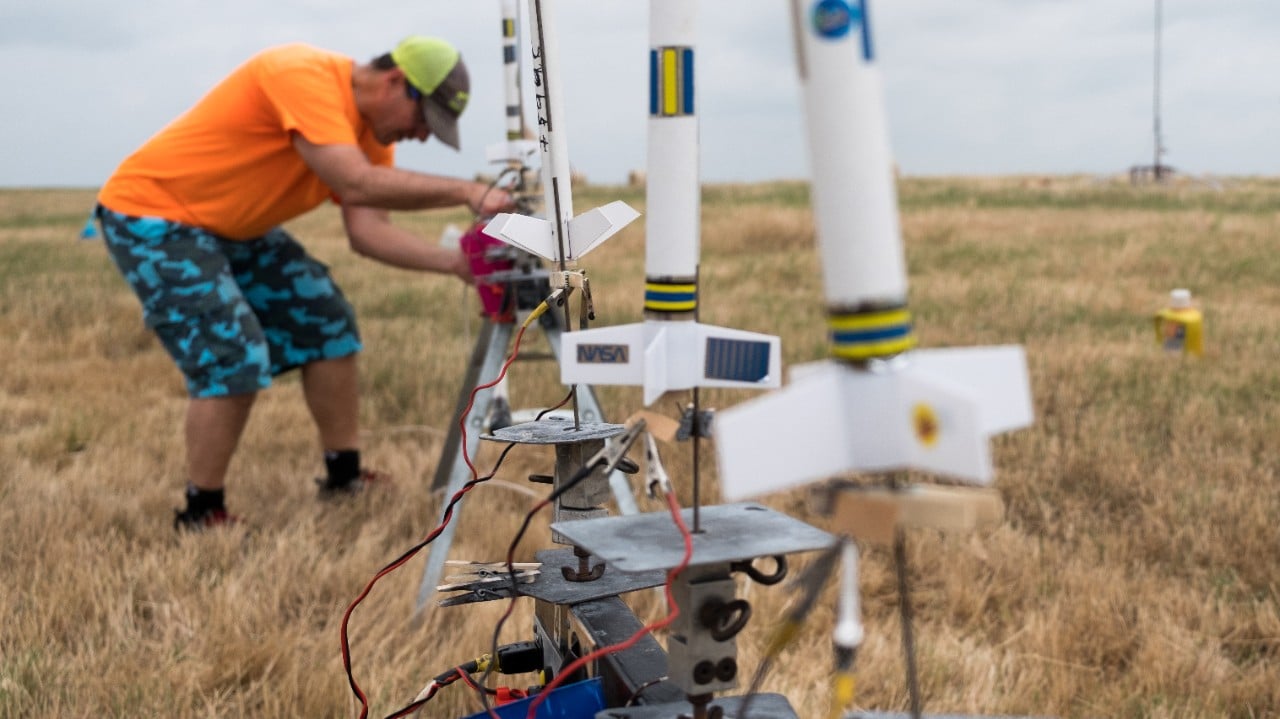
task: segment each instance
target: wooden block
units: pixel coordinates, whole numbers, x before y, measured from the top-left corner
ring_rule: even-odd
[[[629,417],[627,421],[628,425],[636,419],[644,419],[646,423],[646,430],[657,439],[667,443],[674,443],[680,426],[679,421],[648,410],[640,410]]]
[[[856,540],[887,545],[893,541],[895,529],[898,525],[901,508],[900,503],[882,494],[873,494],[862,491],[847,491],[840,494],[836,500],[835,516],[838,528]]]
[[[880,543],[892,542],[894,528],[901,527],[905,529],[928,528],[946,531],[968,531],[998,523],[1003,519],[1004,505],[997,491],[988,489],[946,487],[930,485],[916,485],[898,490],[883,488],[863,488],[843,490],[836,495],[833,515],[838,529],[857,539]]]

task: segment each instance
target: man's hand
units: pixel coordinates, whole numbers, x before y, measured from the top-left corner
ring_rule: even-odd
[[[470,196],[468,203],[472,211],[479,217],[491,217],[502,212],[509,212],[515,209],[514,197],[506,190],[481,183],[476,183],[477,188]]]
[[[452,252],[455,256],[452,261],[449,271],[458,277],[465,283],[470,285],[474,285],[475,279],[472,273],[469,260],[463,252],[456,250]]]

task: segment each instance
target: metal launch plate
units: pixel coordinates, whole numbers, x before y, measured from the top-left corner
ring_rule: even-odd
[[[864,712],[856,712],[845,715],[845,719],[911,719],[912,715],[907,713]],[[989,716],[949,714],[922,714],[921,719],[1035,719],[1031,717]]]
[[[590,422],[581,422],[576,429],[572,420],[552,415],[543,419],[502,428],[489,434],[482,435],[482,439],[510,443],[544,445],[570,444],[586,441],[607,439],[623,433],[627,428],[621,424]]]
[[[830,534],[784,514],[755,503],[704,506],[700,510],[700,532],[693,535],[693,552],[690,565],[696,566],[725,563],[761,557],[816,550],[830,546],[836,539]],[[684,553],[683,539],[669,512],[657,512],[556,523],[551,527],[571,541],[624,572],[638,572],[670,569],[680,564]],[[681,516],[689,530],[693,531],[693,509],[684,509]]]
[[[576,570],[578,566],[578,559],[570,548],[544,550],[536,553],[536,559],[542,564],[540,573],[533,583],[519,585],[519,594],[559,605],[576,604],[658,586],[665,584],[665,572],[626,573],[609,566],[599,579],[585,582],[572,582],[563,578],[560,567],[566,566]],[[597,557],[591,557],[592,564],[598,564],[601,560]]]
[[[687,702],[677,702],[657,705],[607,709],[597,713],[594,719],[670,719],[676,717],[693,715],[693,707]],[[795,719],[797,715],[784,695],[776,694],[757,694],[752,697],[747,709],[751,719]],[[739,708],[743,702],[743,697],[721,697],[712,701],[707,707],[721,707],[724,719],[735,719],[740,716]]]

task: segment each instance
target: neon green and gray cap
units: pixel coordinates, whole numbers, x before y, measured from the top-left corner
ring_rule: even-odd
[[[401,41],[391,53],[392,59],[405,74],[408,80],[423,96],[421,103],[425,119],[433,135],[456,150],[460,145],[457,121],[469,101],[469,75],[458,50],[446,41],[436,38],[420,36],[411,36]]]

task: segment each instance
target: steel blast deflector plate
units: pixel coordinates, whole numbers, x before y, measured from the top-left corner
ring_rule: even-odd
[[[597,713],[594,719],[669,719],[676,717],[693,715],[693,706],[687,702],[677,702],[657,705],[607,709]],[[748,708],[748,715],[753,719],[776,719],[793,718],[797,716],[785,697],[779,694],[757,694],[752,696]],[[743,702],[743,697],[722,697],[711,702],[707,708],[718,707],[723,711],[723,719],[735,719],[740,716],[739,710]]]
[[[572,582],[565,579],[557,569],[562,566],[577,566],[578,560],[572,549],[539,550],[535,556],[544,568],[533,583],[519,585],[519,594],[558,605],[571,605],[659,586],[665,585],[666,573],[660,570],[640,573],[630,573],[606,570],[600,578],[587,582]]]
[[[754,503],[705,506],[700,509],[700,532],[692,536],[693,552],[689,565],[696,566],[733,562],[761,557],[817,550],[831,545],[836,540],[832,535],[770,508]],[[551,528],[623,572],[638,572],[670,569],[679,565],[684,555],[684,543],[668,511],[554,523]],[[681,514],[686,525],[692,530],[693,509],[684,509]]]
[[[626,429],[625,425],[608,423],[582,423],[576,428],[571,420],[560,417],[549,417],[540,420],[509,426],[481,436],[483,439],[502,442],[522,444],[549,445],[569,444],[593,440],[605,440],[623,433]]]

